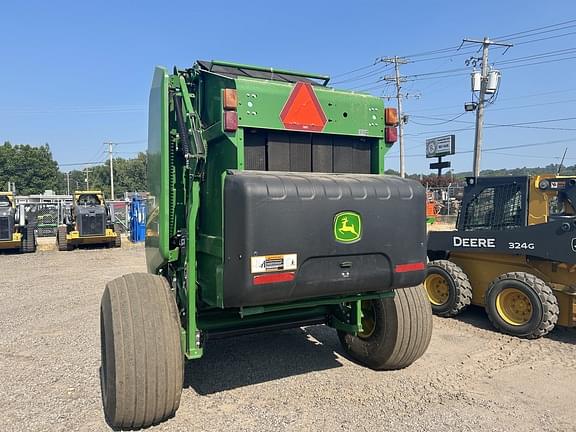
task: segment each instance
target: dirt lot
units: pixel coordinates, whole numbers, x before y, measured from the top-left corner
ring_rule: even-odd
[[[188,364],[180,409],[175,418],[152,430],[261,431],[432,431],[548,431],[575,430],[574,413],[576,406],[576,330],[556,330],[550,337],[535,341],[520,340],[493,332],[481,310],[470,310],[459,320],[434,319],[435,328],[431,345],[425,356],[408,369],[395,372],[375,372],[359,366],[344,358],[335,334],[329,328],[315,327],[211,342],[202,360]],[[34,255],[0,255],[0,431],[93,431],[108,430],[102,416],[98,373],[99,361],[99,301],[105,281],[125,273],[145,270],[143,249],[82,250],[67,253],[41,252]]]

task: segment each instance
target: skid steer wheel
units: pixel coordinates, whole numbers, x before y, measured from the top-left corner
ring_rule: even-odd
[[[68,243],[67,238],[67,226],[65,225],[61,225],[59,226],[58,227],[57,236],[57,240],[58,250],[61,251],[67,251],[72,249],[70,244]]]
[[[532,339],[541,337],[550,332],[558,321],[559,309],[557,300],[550,287],[542,280],[531,274],[523,272],[512,272],[501,275],[490,284],[485,297],[485,307],[489,318],[493,325],[499,330],[510,335]]]
[[[432,306],[432,312],[437,315],[444,317],[452,317],[457,315],[470,305],[472,298],[472,288],[467,276],[461,268],[452,262],[445,260],[436,260],[428,263],[426,277],[424,283],[429,300]]]
[[[338,335],[344,349],[348,355],[360,363],[376,370],[393,370],[407,367],[423,355],[429,345],[432,329],[432,312],[425,291],[421,286],[395,290],[395,296],[376,300],[363,301],[362,310],[364,315],[362,321],[363,331],[356,336],[339,330]]]
[[[103,405],[106,421],[113,429],[137,429],[156,424],[173,416],[179,406],[183,383],[183,356],[180,345],[180,323],[176,302],[167,282],[162,276],[139,273],[122,276],[108,283],[104,291],[101,303],[101,362],[100,375]]]
[[[22,241],[21,249],[23,253],[31,253],[36,251],[36,244],[35,231],[32,226],[26,226],[24,230],[24,237]]]
[[[116,248],[120,248],[121,246],[121,234],[117,227],[115,227],[115,233],[117,234],[114,240],[113,245]]]

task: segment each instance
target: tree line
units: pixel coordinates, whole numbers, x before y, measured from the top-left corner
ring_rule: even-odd
[[[69,177],[70,194],[77,190],[85,190],[87,186],[91,189],[102,190],[106,197],[110,197],[110,173],[108,164],[97,165],[88,167],[88,184],[86,180],[86,170],[72,170],[67,173],[61,170],[58,164],[54,159],[48,143],[41,146],[19,145],[13,145],[9,141],[0,146],[0,191],[8,189],[8,182],[14,183],[17,195],[41,194],[46,190],[51,190],[58,194],[67,194]],[[116,197],[123,197],[125,192],[146,191],[146,154],[142,152],[133,158],[114,158],[114,187]]]
[[[52,190],[58,194],[67,194],[68,176],[71,194],[74,190],[84,190],[87,186],[91,189],[101,190],[110,198],[110,172],[108,163],[88,167],[87,183],[85,170],[73,170],[66,173],[62,171],[54,159],[48,144],[40,146],[20,145],[13,145],[9,141],[0,146],[0,191],[7,190],[8,182],[15,183],[17,195],[41,194],[46,190]],[[125,192],[146,191],[146,170],[147,158],[146,153],[142,152],[133,158],[114,158],[114,184],[116,197],[123,197]],[[472,176],[471,172],[450,172],[440,177],[433,174],[412,174],[407,177],[420,181],[423,185],[431,187],[444,187],[450,184],[463,184],[465,176]],[[550,164],[544,167],[528,167],[480,171],[482,176],[510,176],[552,174],[558,172],[559,164]],[[561,168],[563,175],[576,175],[576,165]],[[397,171],[387,169],[386,174],[399,175]]]

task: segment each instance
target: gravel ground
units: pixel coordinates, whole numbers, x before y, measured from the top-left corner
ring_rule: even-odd
[[[549,337],[535,341],[525,341],[493,332],[481,309],[472,309],[456,320],[434,318],[435,329],[429,350],[419,361],[405,370],[393,372],[375,372],[359,366],[344,358],[335,334],[330,328],[314,327],[210,342],[204,358],[188,364],[180,409],[175,417],[150,431],[376,431],[386,430],[405,431],[576,431],[573,414],[576,401],[576,330],[557,329]],[[66,253],[42,252],[31,255],[0,255],[0,408],[0,431],[109,431],[103,419],[98,376],[99,358],[99,302],[105,281],[128,272],[145,271],[143,248],[80,250]]]

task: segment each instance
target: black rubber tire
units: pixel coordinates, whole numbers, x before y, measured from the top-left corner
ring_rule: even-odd
[[[428,263],[426,277],[432,274],[436,274],[443,277],[447,281],[449,291],[447,300],[444,304],[436,305],[431,302],[432,312],[437,315],[443,317],[453,317],[460,313],[471,304],[472,296],[472,288],[469,280],[466,274],[459,266],[452,262],[447,260],[436,260]]]
[[[34,253],[36,250],[36,238],[35,231],[34,227],[28,225],[23,228],[23,237],[21,245],[21,251],[24,253]]]
[[[183,383],[183,356],[180,344],[180,322],[176,302],[167,282],[163,277],[142,273],[134,273],[117,278],[106,285],[101,302],[101,364],[100,372],[103,407],[107,423],[114,429],[138,429],[159,423],[173,416],[179,406]]]
[[[68,251],[72,249],[71,245],[68,243],[67,238],[67,226],[65,225],[59,225],[58,227],[57,234],[57,238],[56,238],[59,252],[60,251]]]
[[[111,246],[116,248],[117,247],[122,247],[122,234],[120,234],[120,230],[118,226],[119,225],[114,225],[114,231],[116,234],[116,236],[113,241]]]
[[[410,365],[422,356],[429,346],[432,330],[432,317],[431,308],[424,287],[419,286],[395,290],[395,296],[378,300],[371,300],[375,319],[374,330],[368,337],[360,337],[339,330],[338,335],[345,352],[353,359],[375,370],[393,370],[405,368]]]
[[[532,274],[524,272],[512,272],[501,275],[492,282],[485,293],[485,309],[490,320],[496,329],[504,333],[515,336],[530,339],[535,339],[543,336],[552,331],[558,321],[559,311],[558,301],[551,288],[541,279]],[[496,302],[498,294],[508,287],[515,288],[524,293],[529,299],[532,305],[532,316],[526,324],[518,325],[513,325],[505,321],[498,312]]]

